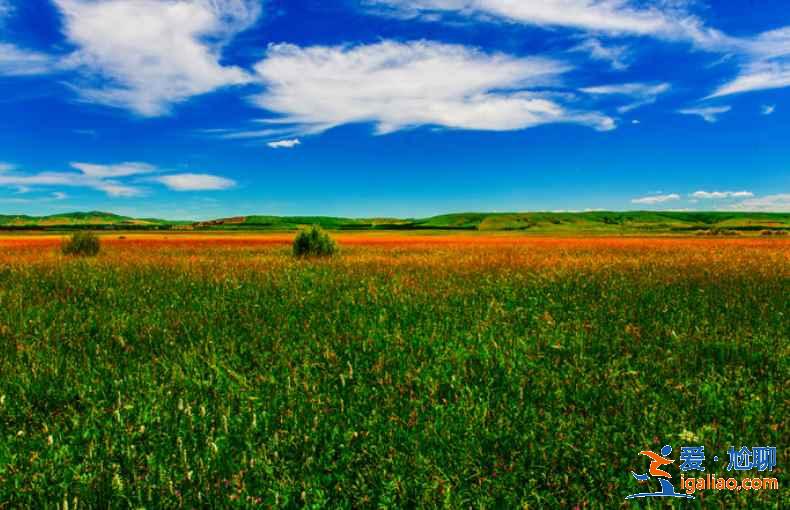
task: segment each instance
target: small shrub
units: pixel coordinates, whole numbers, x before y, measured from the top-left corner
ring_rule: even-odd
[[[324,231],[319,226],[315,225],[309,229],[301,231],[294,240],[293,245],[293,254],[297,257],[313,257],[330,256],[335,255],[338,251],[338,247],[334,240]]]
[[[736,236],[741,236],[740,232],[735,230],[714,227],[708,230],[699,232],[695,235],[716,236],[727,236],[731,237]]]
[[[96,256],[100,250],[100,241],[98,236],[90,232],[76,232],[69,237],[62,245],[62,251],[65,255],[88,256]]]

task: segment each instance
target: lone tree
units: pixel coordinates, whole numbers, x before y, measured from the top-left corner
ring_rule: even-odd
[[[293,242],[293,254],[297,257],[323,257],[335,255],[339,250],[335,241],[322,229],[314,224],[311,228],[301,231],[296,237]]]
[[[69,237],[62,245],[62,252],[64,255],[87,256],[96,256],[100,250],[100,240],[98,236],[90,232],[76,232]]]

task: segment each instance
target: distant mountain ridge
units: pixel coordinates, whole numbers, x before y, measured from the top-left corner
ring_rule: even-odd
[[[459,230],[482,231],[522,231],[538,233],[647,233],[696,232],[729,233],[744,231],[767,231],[790,232],[790,213],[704,212],[672,212],[648,211],[608,212],[604,211],[586,212],[467,213],[448,214],[419,219],[377,218],[352,218],[317,216],[239,216],[199,222],[178,221],[150,218],[136,218],[98,211],[89,211],[42,216],[12,215],[0,215],[0,230],[46,230],[51,231],[81,229],[114,230],[167,230],[290,231],[316,224],[331,230]]]
[[[111,213],[95,211],[79,212],[67,213],[44,216],[14,215],[0,215],[0,229],[27,229],[31,228],[46,229],[95,227],[99,228],[112,226],[149,227],[168,226],[183,223],[156,219],[141,219],[123,216]]]

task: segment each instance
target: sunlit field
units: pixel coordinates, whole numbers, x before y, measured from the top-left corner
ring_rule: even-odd
[[[753,238],[541,238],[504,234],[426,235],[425,234],[339,234],[340,256],[325,260],[298,260],[290,256],[291,234],[243,235],[105,235],[98,258],[63,257],[58,237],[11,236],[0,239],[0,508],[250,508],[664,508],[662,502],[626,502],[623,497],[640,489],[629,472],[647,470],[639,450],[697,444],[725,458],[728,446],[777,446],[779,491],[699,493],[679,508],[781,508],[788,500],[786,469],[790,456],[787,425],[790,371],[790,240]],[[726,474],[726,463],[708,460],[708,472]]]

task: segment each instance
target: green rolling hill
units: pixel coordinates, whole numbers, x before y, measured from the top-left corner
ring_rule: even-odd
[[[39,217],[27,216],[0,216],[0,230],[32,230],[59,231],[79,229],[114,230],[273,231],[290,231],[315,224],[327,229],[340,231],[367,230],[450,230],[473,231],[518,231],[540,234],[664,234],[668,233],[729,234],[756,232],[775,234],[790,232],[790,213],[700,212],[660,212],[634,211],[630,212],[601,212],[563,213],[541,212],[513,213],[468,213],[450,214],[421,219],[372,218],[368,219],[313,216],[243,216],[199,222],[172,221],[148,218],[135,218],[100,212],[80,212]]]
[[[36,217],[24,215],[0,215],[0,229],[11,230],[60,230],[92,228],[101,229],[107,228],[144,229],[170,228],[174,225],[184,224],[186,222],[173,222],[156,219],[142,219],[128,217],[104,212],[92,211],[90,212],[78,212]]]

